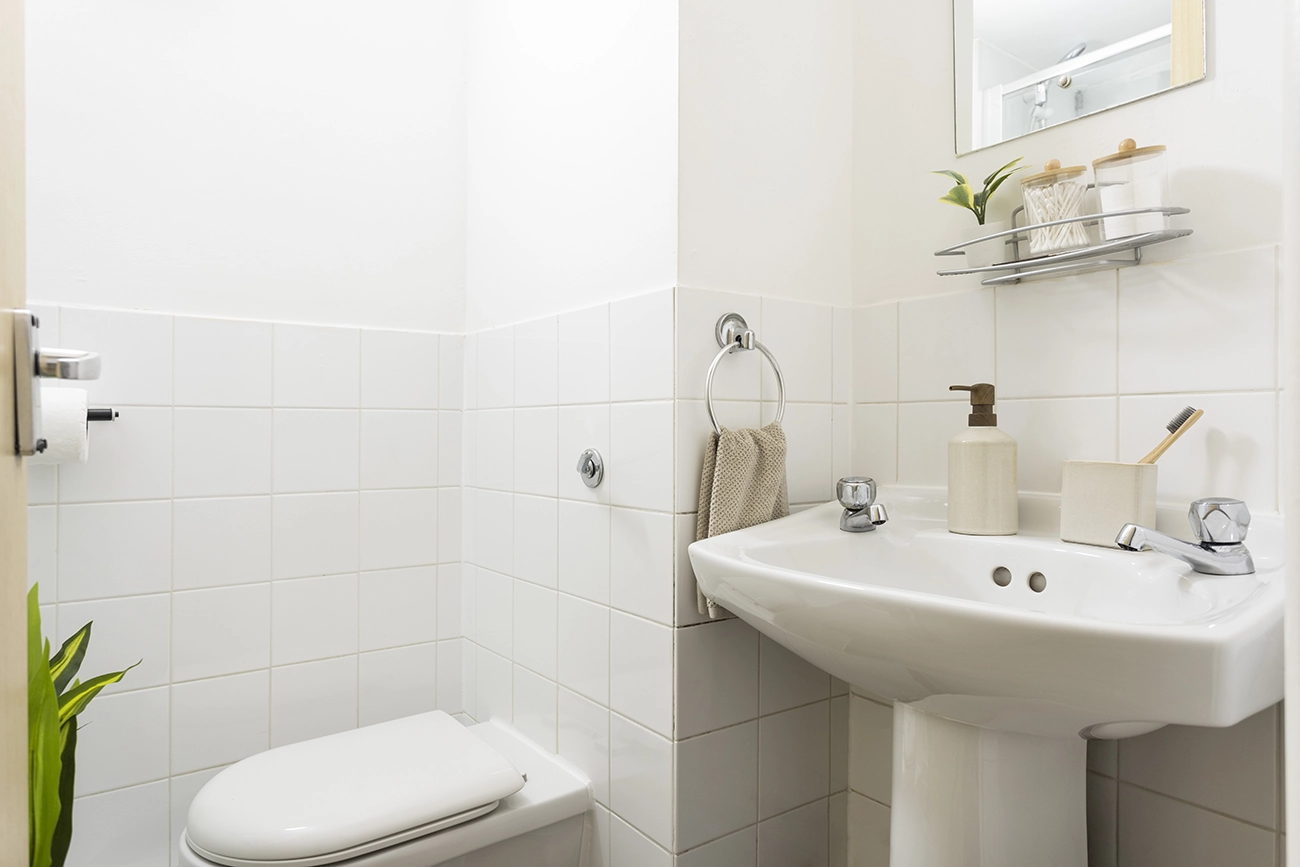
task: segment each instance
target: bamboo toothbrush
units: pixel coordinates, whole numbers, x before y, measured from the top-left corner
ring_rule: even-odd
[[[1202,417],[1205,411],[1187,406],[1169,422],[1166,427],[1170,433],[1159,445],[1137,463],[1141,464],[1153,464],[1197,421]]]

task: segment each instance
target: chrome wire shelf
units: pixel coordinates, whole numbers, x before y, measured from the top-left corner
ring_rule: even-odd
[[[985,267],[943,270],[937,271],[940,276],[988,274],[981,284],[987,286],[1010,285],[1034,279],[1044,279],[1094,271],[1131,267],[1142,263],[1142,248],[1191,235],[1192,229],[1167,229],[1140,233],[1063,252],[1026,258],[1019,258],[1019,243],[1028,242],[1031,230],[1073,223],[1091,226],[1113,217],[1159,214],[1173,216],[1191,213],[1188,208],[1143,208],[1088,215],[1023,226],[1014,225],[1025,209],[1021,206],[1013,212],[1011,229],[967,241],[935,252],[936,257],[962,255],[968,246],[999,240],[1010,249],[1011,259]],[[1132,252],[1129,258],[1111,258],[1116,254]]]

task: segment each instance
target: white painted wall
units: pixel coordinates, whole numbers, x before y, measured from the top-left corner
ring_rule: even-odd
[[[545,4],[524,0],[484,0],[471,4],[469,49],[468,326],[473,331],[673,286],[676,277],[677,195],[677,4],[671,0],[559,0]]]
[[[1281,236],[1282,95],[1282,3],[1278,0],[1238,0],[1209,5],[1207,81],[959,158],[955,157],[952,92],[951,9],[947,4],[897,4],[884,9],[860,7],[855,21],[854,256],[854,296],[858,304],[960,291],[979,284],[973,277],[939,278],[934,272],[944,265],[932,252],[957,241],[971,215],[936,201],[949,186],[928,171],[951,167],[980,177],[1018,155],[1038,166],[1055,157],[1067,165],[1084,164],[1113,151],[1123,138],[1168,146],[1172,198],[1194,212],[1183,220],[1197,231],[1192,238],[1149,249],[1150,261],[1278,243]],[[989,218],[1004,218],[1019,201],[1018,193],[1009,189],[995,202]]]
[[[774,0],[681,0],[680,281],[681,285],[832,304],[848,304],[850,295],[853,128],[852,15],[849,0],[816,0],[792,5]]]
[[[464,324],[464,180],[465,166],[462,4],[448,0],[321,0],[308,4],[279,0],[232,0],[223,3],[44,0],[28,7],[28,178],[29,296],[49,301],[207,315],[460,331]]]

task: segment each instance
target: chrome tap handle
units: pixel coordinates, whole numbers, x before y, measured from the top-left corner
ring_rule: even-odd
[[[1189,523],[1196,539],[1203,544],[1216,545],[1243,544],[1246,539],[1251,518],[1247,505],[1242,500],[1216,497],[1196,500],[1190,506],[1188,516]]]
[[[876,497],[877,491],[876,484],[873,479],[865,477],[847,477],[839,480],[836,487],[838,501],[844,508],[856,511],[864,509],[872,505]]]
[[[885,524],[888,520],[888,514],[883,504],[873,503],[868,510],[870,522],[874,525],[879,526]]]

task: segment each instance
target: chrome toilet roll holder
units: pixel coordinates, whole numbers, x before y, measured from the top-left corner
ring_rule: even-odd
[[[101,357],[95,352],[39,347],[39,318],[29,310],[16,310],[14,314],[14,372],[15,380],[16,454],[30,456],[44,451],[47,444],[41,433],[41,384],[43,379],[92,380],[100,377]],[[87,421],[111,421],[119,416],[112,408],[94,408],[87,411]]]

